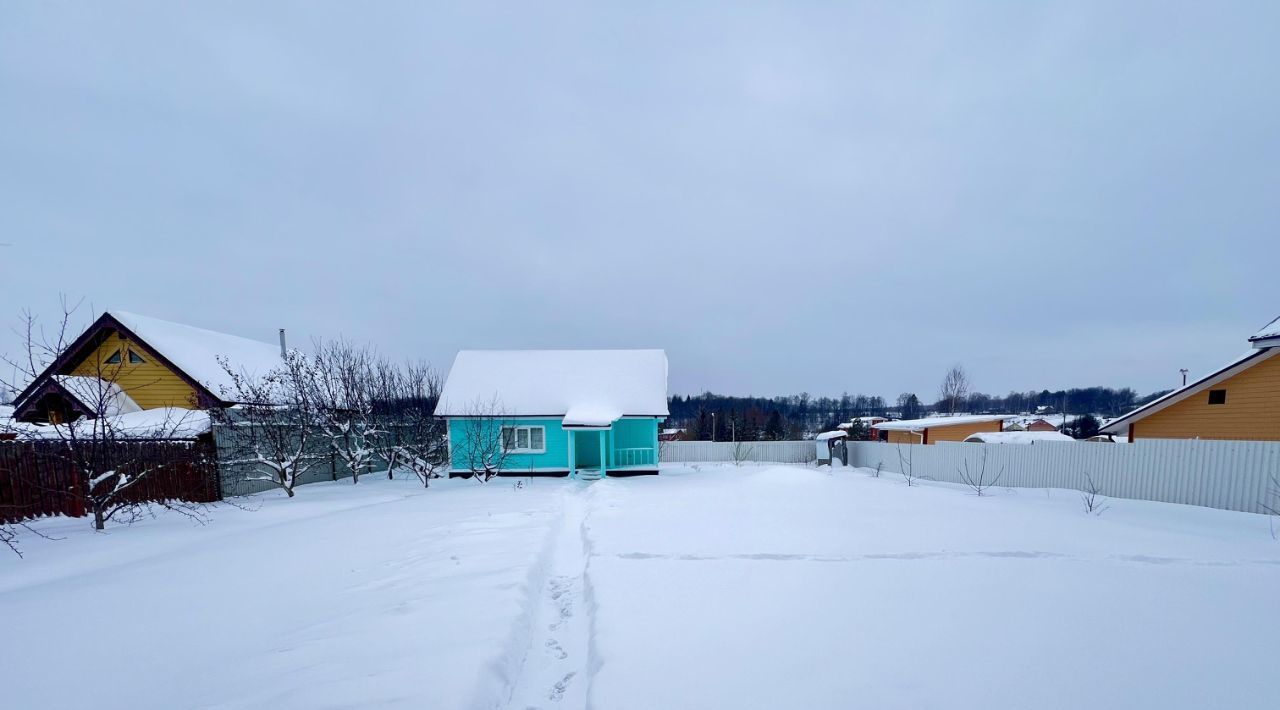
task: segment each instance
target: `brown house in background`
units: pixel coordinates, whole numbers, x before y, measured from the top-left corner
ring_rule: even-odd
[[[1108,434],[1127,435],[1130,442],[1139,439],[1207,439],[1280,441],[1280,356],[1280,317],[1249,338],[1252,350],[1224,367],[1107,424],[1101,431]]]
[[[1041,418],[1028,423],[1025,427],[1025,431],[1040,432],[1051,432],[1058,431],[1058,427],[1045,419]]]
[[[932,417],[923,419],[882,422],[873,426],[873,439],[880,441],[897,444],[932,444],[942,441],[962,442],[973,434],[1003,431],[1003,425],[1008,415],[966,415],[950,417]]]

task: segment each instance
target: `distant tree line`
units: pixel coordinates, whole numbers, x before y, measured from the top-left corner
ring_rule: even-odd
[[[670,426],[685,429],[684,438],[692,440],[782,440],[802,438],[805,434],[831,429],[856,417],[871,416],[911,419],[938,413],[1014,413],[1033,412],[1044,406],[1046,412],[1062,412],[1064,405],[1070,413],[1115,417],[1166,394],[1167,390],[1141,397],[1131,388],[1094,387],[1020,392],[1012,392],[1002,397],[976,392],[965,392],[954,373],[948,373],[949,387],[945,384],[939,400],[927,404],[914,393],[903,393],[891,402],[882,397],[845,393],[838,397],[814,397],[807,393],[775,397],[731,396],[707,392],[699,395],[675,395],[669,398]]]

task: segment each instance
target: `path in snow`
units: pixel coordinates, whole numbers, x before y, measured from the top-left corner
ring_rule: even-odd
[[[566,496],[565,508],[549,558],[547,578],[535,601],[531,642],[528,648],[508,706],[509,710],[540,710],[554,708],[585,708],[589,675],[590,601],[587,593],[586,574],[589,553],[585,523],[589,507],[590,489],[575,491]]]

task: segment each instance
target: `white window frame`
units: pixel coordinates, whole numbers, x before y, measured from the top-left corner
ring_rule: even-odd
[[[506,425],[502,426],[502,439],[504,446],[507,440],[506,430],[512,430],[512,441],[517,444],[511,448],[506,449],[506,454],[541,454],[546,452],[546,427],[541,425]],[[518,446],[519,438],[519,429],[527,430],[527,439],[531,445],[532,439],[532,430],[536,429],[541,430],[542,442],[542,447],[538,448],[526,447],[522,448]]]

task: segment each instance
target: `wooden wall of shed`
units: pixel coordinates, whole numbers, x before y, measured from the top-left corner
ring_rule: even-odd
[[[1156,413],[1136,421],[1134,427],[1134,438],[1149,439],[1202,439],[1280,441],[1280,355],[1262,362],[1224,381]],[[1209,390],[1226,389],[1226,404],[1208,405]]]
[[[998,432],[1002,431],[1003,423],[998,420],[994,421],[961,424],[946,426],[931,426],[928,430],[927,443],[932,444],[942,441],[959,442],[976,433]]]
[[[921,436],[916,433],[908,431],[890,430],[886,432],[887,436],[887,442],[893,444],[916,444],[921,443]]]

